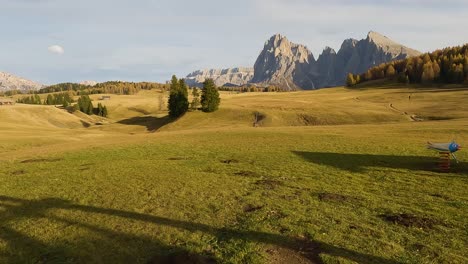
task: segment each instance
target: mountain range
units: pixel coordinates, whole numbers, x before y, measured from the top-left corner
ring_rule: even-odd
[[[327,46],[317,60],[305,45],[292,43],[284,36],[277,34],[271,37],[265,44],[253,67],[253,74],[247,70],[241,78],[232,78],[232,69],[195,71],[187,76],[187,82],[194,86],[200,86],[206,78],[213,78],[219,86],[227,85],[238,85],[253,84],[261,86],[274,85],[286,90],[307,89],[315,89],[343,85],[345,84],[345,76],[349,73],[357,74],[362,73],[374,66],[391,61],[420,55],[421,53],[396,42],[376,32],[370,31],[365,39],[359,40],[346,38],[338,52]]]
[[[2,72],[0,72],[0,92],[4,91],[13,90],[20,90],[24,92],[27,92],[31,90],[36,90],[40,89],[44,87],[45,86],[41,84],[33,81],[28,80],[24,78],[13,75],[8,73]]]

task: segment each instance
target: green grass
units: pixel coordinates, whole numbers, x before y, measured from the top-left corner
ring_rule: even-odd
[[[444,121],[440,122],[309,127],[204,129],[173,133],[157,133],[138,144],[89,148],[26,160],[2,161],[0,169],[0,263],[137,263],[197,260],[202,264],[212,259],[227,263],[253,263],[270,262],[269,248],[287,248],[297,253],[302,250],[309,259],[333,263],[467,263],[468,238],[466,218],[468,214],[468,164],[464,162],[456,166],[452,173],[445,174],[434,171],[436,154],[424,148],[427,140],[442,141],[449,134],[468,135],[467,121]],[[385,221],[382,214],[407,213],[434,220],[433,227],[408,227]],[[319,199],[324,194],[337,194],[329,199]],[[468,154],[461,152],[459,158],[466,162]]]

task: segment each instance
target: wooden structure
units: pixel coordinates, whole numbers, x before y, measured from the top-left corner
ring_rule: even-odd
[[[439,160],[438,166],[440,171],[443,172],[449,172],[450,170],[450,168],[451,162],[450,157],[451,159],[450,154],[451,156],[450,152],[439,152],[440,157]]]

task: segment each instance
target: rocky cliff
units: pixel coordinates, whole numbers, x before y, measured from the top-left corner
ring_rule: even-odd
[[[349,73],[361,73],[376,65],[398,59],[419,55],[418,51],[405,47],[378,33],[371,31],[365,39],[359,41],[354,39],[346,39],[338,52],[329,47],[325,48],[316,61],[313,55],[305,46],[292,43],[285,37],[280,35],[276,35],[270,38],[265,44],[254,66],[254,75],[252,82],[260,85],[271,84],[279,86],[284,89],[314,89],[332,86],[344,85],[345,81],[345,76]]]
[[[26,92],[32,90],[37,90],[44,87],[44,85],[16,76],[13,75],[8,73],[2,72],[0,72],[0,91],[16,90],[20,90],[24,92]]]
[[[239,68],[219,69],[200,70],[190,73],[185,79],[187,85],[192,86],[201,87],[206,79],[213,79],[217,86],[242,86],[248,84],[252,80],[254,73],[253,68],[241,67],[237,67]]]
[[[256,61],[254,67],[254,76],[252,80],[252,83],[277,85],[289,90],[299,87],[315,87],[313,82],[309,79],[308,72],[311,64],[315,63],[315,60],[311,52],[303,45],[296,44],[291,42],[285,37],[279,34],[278,34],[271,37],[264,45],[264,47]]]

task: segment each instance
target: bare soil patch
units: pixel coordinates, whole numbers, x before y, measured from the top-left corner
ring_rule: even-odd
[[[285,263],[292,264],[309,264],[322,263],[322,262],[319,256],[320,251],[319,246],[308,240],[300,239],[289,247],[279,247],[277,246],[268,248],[266,251],[268,260],[267,263],[276,264],[281,264]]]
[[[228,164],[235,164],[240,163],[240,161],[235,159],[229,159],[225,160],[222,160],[221,163]]]
[[[272,190],[277,188],[278,187],[283,185],[283,182],[277,180],[267,179],[262,179],[264,180],[259,180],[254,183],[257,185],[259,185],[265,188],[266,189]]]
[[[256,172],[248,171],[242,171],[234,173],[234,175],[238,176],[247,177],[259,177],[259,176]]]
[[[56,158],[52,159],[30,159],[21,161],[20,163],[31,163],[48,162],[57,162],[62,160],[64,160],[59,158]]]
[[[356,200],[356,198],[339,194],[333,193],[320,193],[319,192],[318,197],[320,201],[325,201],[330,202],[328,201],[335,202],[347,202]]]
[[[259,206],[249,204],[245,206],[244,207],[243,211],[247,213],[249,213],[257,211],[263,209],[264,207],[263,205]]]
[[[26,171],[24,170],[19,170],[11,172],[11,175],[16,175],[14,176],[26,174]]]
[[[388,222],[390,222],[407,227],[414,227],[426,229],[431,229],[435,225],[440,223],[438,220],[430,218],[417,216],[412,214],[402,213],[400,214],[384,214],[380,215],[381,218]]]
[[[184,252],[180,253],[175,253],[165,256],[157,256],[152,259],[147,263],[150,264],[214,264],[219,262],[214,258],[209,256],[205,256],[192,253]]]

